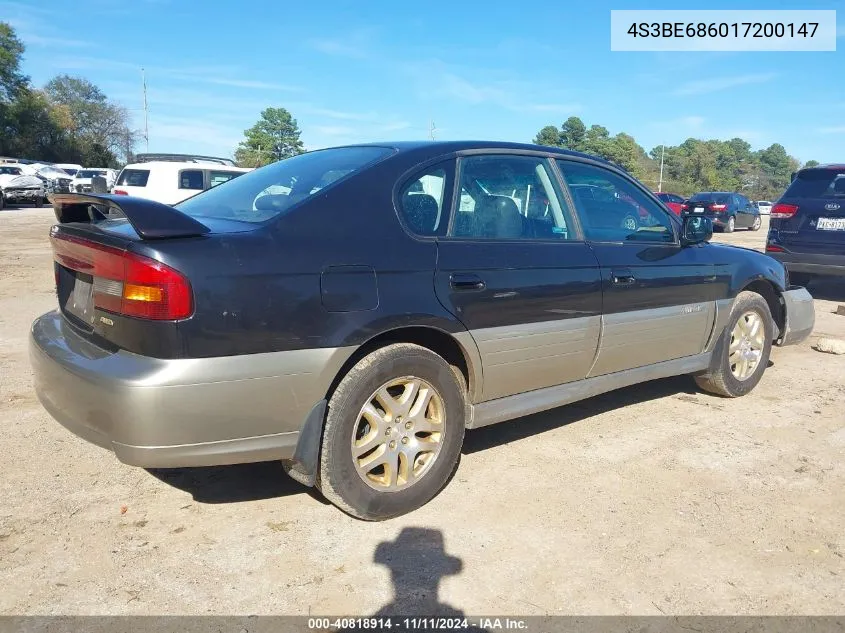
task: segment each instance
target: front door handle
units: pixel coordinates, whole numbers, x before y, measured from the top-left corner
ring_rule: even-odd
[[[453,273],[450,277],[450,284],[453,289],[461,291],[474,290],[476,291],[485,289],[486,285],[484,281],[477,275],[470,273]]]
[[[635,283],[636,279],[632,272],[626,269],[611,271],[611,278],[613,283],[619,285],[630,285]]]

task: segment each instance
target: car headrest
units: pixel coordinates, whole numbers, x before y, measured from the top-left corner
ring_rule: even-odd
[[[402,203],[406,219],[411,229],[415,232],[424,235],[432,235],[435,231],[435,225],[437,221],[439,208],[436,200],[433,196],[422,193],[409,193],[404,194]]]
[[[476,235],[489,238],[518,238],[523,237],[524,221],[514,200],[505,196],[490,195],[483,198],[475,209],[476,217]]]
[[[838,177],[834,184],[834,193],[845,193],[845,177]]]

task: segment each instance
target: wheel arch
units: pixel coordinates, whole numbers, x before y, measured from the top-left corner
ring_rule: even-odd
[[[784,329],[786,317],[782,297],[779,290],[772,281],[762,278],[758,278],[747,282],[740,290],[753,292],[762,296],[766,301],[768,305],[774,321],[778,329],[777,338]]]
[[[450,333],[436,327],[415,325],[398,327],[384,331],[370,338],[358,347],[339,369],[329,386],[326,395],[327,400],[350,369],[363,358],[374,351],[391,344],[400,343],[412,343],[426,348],[437,354],[458,370],[465,380],[468,400],[474,402],[481,389],[481,365],[480,354],[474,341],[468,331]]]

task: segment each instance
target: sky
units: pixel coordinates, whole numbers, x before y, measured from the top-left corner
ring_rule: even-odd
[[[438,140],[476,139],[530,142],[543,125],[559,125],[570,116],[632,135],[648,151],[661,144],[675,145],[688,138],[744,138],[757,150],[777,141],[800,160],[845,161],[845,3],[840,0],[747,0],[738,8],[735,1],[708,0],[699,4],[666,1],[536,0],[529,2],[430,0],[424,3],[375,0],[360,2],[280,0],[74,0],[0,0],[0,19],[12,23],[26,47],[23,69],[39,87],[58,74],[83,75],[130,110],[136,129],[144,128],[141,68],[146,70],[150,151],[230,155],[265,106],[286,107],[298,121],[307,149],[358,142],[428,138],[432,120]],[[701,52],[678,53],[610,52],[610,8],[617,9],[838,9],[837,52]]]

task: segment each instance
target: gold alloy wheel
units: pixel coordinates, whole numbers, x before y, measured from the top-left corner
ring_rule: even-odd
[[[445,410],[442,398],[434,387],[422,379],[412,376],[406,376],[389,381],[377,389],[368,399],[360,411],[353,429],[351,447],[354,465],[360,477],[372,488],[382,492],[395,492],[411,486],[430,471],[443,446]]]
[[[734,377],[741,381],[747,380],[755,371],[761,360],[765,343],[765,328],[761,317],[757,312],[748,311],[741,316],[732,330],[729,351],[729,366]]]

